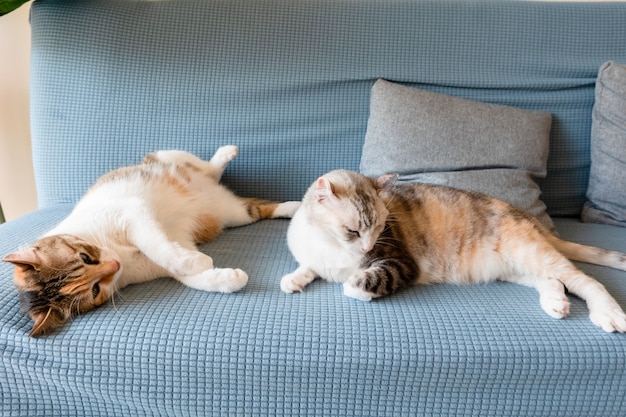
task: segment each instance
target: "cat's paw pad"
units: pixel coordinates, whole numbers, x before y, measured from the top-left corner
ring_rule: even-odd
[[[590,319],[596,326],[600,327],[605,331],[610,333],[613,332],[626,333],[626,314],[618,307],[608,307],[605,309],[597,310],[590,313]]]
[[[567,297],[563,294],[556,294],[552,295],[542,296],[540,299],[541,307],[546,313],[552,317],[559,319],[566,317],[569,313],[570,303]]]
[[[224,165],[233,160],[237,156],[238,152],[238,147],[234,145],[227,145],[221,147],[217,149],[213,158],[219,163]]]
[[[343,291],[345,296],[363,301],[370,301],[374,298],[380,297],[380,295],[366,291],[354,285],[349,282],[345,282],[343,285]]]

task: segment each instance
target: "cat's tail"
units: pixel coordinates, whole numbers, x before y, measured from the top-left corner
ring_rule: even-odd
[[[551,244],[562,254],[570,260],[605,266],[621,270],[626,271],[626,254],[616,251],[609,250],[592,246],[585,245],[561,239],[551,234],[547,236]]]

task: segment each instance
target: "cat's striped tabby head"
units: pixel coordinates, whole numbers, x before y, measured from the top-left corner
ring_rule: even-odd
[[[379,191],[386,186],[394,182],[397,177],[395,174],[384,175],[376,179],[369,178],[354,172],[343,170],[334,170],[319,178],[311,187],[305,197],[305,204],[309,205],[313,213],[313,217],[319,220],[317,226],[327,230],[345,248],[354,254],[361,255],[370,251],[374,246],[385,225],[389,213],[384,203],[378,196]]]
[[[120,262],[110,253],[77,237],[69,235],[57,235],[39,239],[31,247],[5,256],[3,260],[15,264],[14,283],[19,294],[21,312],[35,321],[30,336],[39,336],[53,331],[78,314],[91,310],[107,301],[115,289],[115,283],[121,272]]]

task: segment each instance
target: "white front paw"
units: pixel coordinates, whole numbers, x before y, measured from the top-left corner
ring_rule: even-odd
[[[626,333],[626,314],[617,306],[614,307],[608,307],[600,310],[596,310],[590,313],[590,319],[596,326],[600,327],[605,331],[610,333],[613,332]]]
[[[360,288],[353,285],[348,281],[343,284],[344,295],[349,297],[363,301],[369,301],[380,296],[374,293],[368,292]]]
[[[218,287],[217,291],[227,293],[238,291],[246,285],[248,281],[248,276],[243,270],[239,269],[224,268],[222,269],[215,269],[213,270],[216,275],[215,280]]]
[[[315,279],[315,275],[311,272],[307,271],[308,272],[303,273],[298,270],[286,275],[280,280],[280,289],[288,294],[292,294],[295,292],[300,292]]]
[[[215,292],[229,293],[237,291],[244,287],[247,283],[248,277],[246,273],[239,269],[224,268],[222,269],[217,268],[213,269],[208,269],[198,274],[176,278],[189,287],[204,291]]]
[[[286,293],[290,293],[301,292],[308,283],[303,281],[301,275],[294,273],[283,276],[280,283],[280,287],[282,291]]]

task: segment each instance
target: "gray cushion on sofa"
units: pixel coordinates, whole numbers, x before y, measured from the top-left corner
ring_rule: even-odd
[[[626,66],[609,61],[603,64],[599,70],[596,86],[595,102],[592,114],[591,147],[591,165],[588,189],[586,195],[588,200],[585,204],[582,213],[582,220],[586,222],[611,224],[626,227]]]
[[[551,115],[546,112],[532,111],[506,106],[484,103],[404,86],[384,80],[378,80],[371,89],[370,112],[360,168],[362,173],[369,176],[376,176],[390,172],[399,173],[399,181],[416,181],[446,185],[485,193],[505,201],[537,217],[548,229],[553,229],[553,224],[546,211],[546,206],[539,198],[541,191],[533,179],[545,177],[547,160]]]

